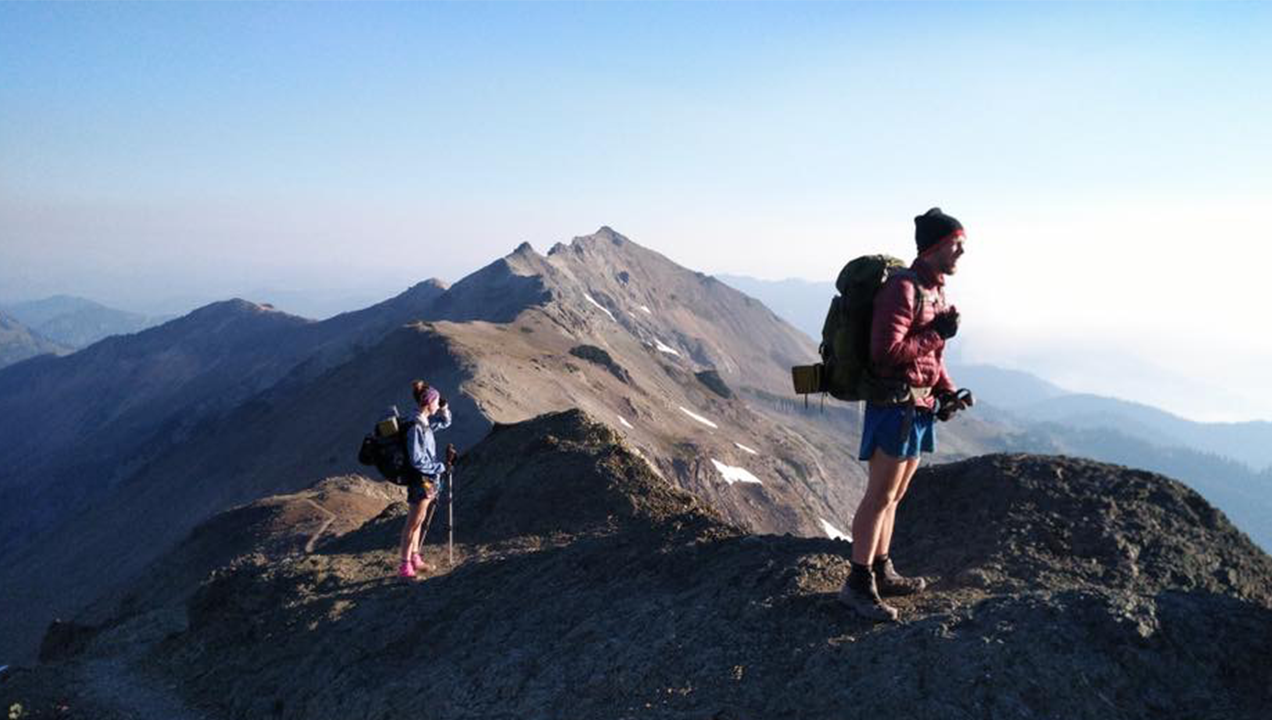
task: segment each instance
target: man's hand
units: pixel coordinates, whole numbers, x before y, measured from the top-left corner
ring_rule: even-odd
[[[937,419],[944,422],[950,420],[957,412],[974,406],[975,400],[971,391],[965,388],[954,392],[946,392],[938,397],[939,407],[936,414]]]
[[[942,313],[937,315],[932,322],[932,326],[943,339],[948,340],[956,335],[959,327],[960,316],[956,308],[952,307]]]

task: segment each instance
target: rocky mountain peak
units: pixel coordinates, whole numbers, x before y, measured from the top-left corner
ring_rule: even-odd
[[[306,321],[306,319],[286,313],[275,308],[272,304],[251,302],[240,297],[208,304],[194,310],[179,320],[187,320],[192,322],[203,321],[220,321],[248,317],[258,317],[264,315],[273,315],[280,318],[293,318],[299,321]]]
[[[620,244],[626,241],[626,237],[618,233],[608,226],[603,226],[593,235],[596,237],[606,239],[615,244]]]
[[[411,585],[392,578],[393,549],[405,504],[349,477],[228,513],[192,534],[181,567],[222,547],[235,547],[238,557],[160,596],[139,594],[125,612],[100,626],[62,632],[62,662],[15,676],[1,687],[9,696],[56,702],[70,694],[87,709],[102,710],[125,695],[92,695],[93,686],[120,688],[119,676],[93,678],[93,672],[124,673],[128,655],[145,658],[146,671],[194,708],[211,707],[228,716],[330,718],[394,715],[403,691],[429,692],[431,717],[533,716],[547,706],[564,717],[598,717],[626,711],[660,717],[832,718],[904,707],[915,717],[1264,717],[1269,699],[1267,648],[1272,641],[1272,561],[1192,491],[1165,477],[1069,458],[998,454],[920,470],[898,516],[893,556],[902,570],[931,580],[925,593],[895,600],[904,622],[879,626],[852,616],[833,599],[848,572],[850,541],[747,534],[723,522],[688,493],[664,485],[611,428],[576,410],[495,427],[455,468],[456,567],[447,566],[444,537],[435,524],[426,556],[435,568]]]
[[[422,314],[431,302],[449,289],[449,285],[436,277],[417,283],[401,293],[376,307],[389,306],[399,311],[414,307]]]
[[[596,232],[589,235],[575,237],[570,244],[580,244],[587,247],[599,249],[603,248],[607,245],[619,247],[631,241],[626,237],[608,226],[602,226]]]
[[[457,471],[470,479],[465,487],[462,509],[471,517],[471,538],[487,542],[519,535],[575,534],[632,523],[662,523],[673,517],[701,516],[724,522],[692,495],[667,483],[645,457],[629,446],[613,428],[576,408],[509,425],[495,425],[486,439],[466,456]]]
[[[924,469],[924,487],[916,487],[899,512],[897,548],[905,548],[924,568],[975,586],[1023,591],[1040,584],[1054,591],[1077,587],[1155,594],[1174,589],[1232,596],[1272,606],[1272,560],[1231,524],[1224,515],[1183,483],[1151,473],[1077,458],[1028,455],[988,455]]]
[[[603,226],[590,235],[576,236],[568,243],[556,243],[548,253],[549,257],[559,256],[570,253],[577,255],[592,254],[620,254],[624,252],[653,252],[632,242],[629,239],[608,226]]]
[[[479,440],[494,423],[512,423],[567,408],[580,408],[621,435],[626,446],[650,461],[661,484],[692,491],[731,523],[753,530],[812,534],[822,532],[819,518],[840,525],[859,486],[858,471],[838,441],[841,429],[820,428],[806,418],[768,417],[753,393],[789,393],[789,366],[814,355],[807,340],[737,292],[702,282],[700,276],[604,227],[547,257],[524,245],[445,289],[425,282],[375,306],[314,323],[239,300],[226,301],[126,338],[114,338],[49,366],[34,383],[31,371],[0,386],[8,417],[0,417],[0,429],[22,442],[0,444],[0,457],[22,466],[23,484],[41,481],[64,490],[42,496],[39,503],[0,503],[0,521],[26,523],[9,538],[38,537],[28,530],[74,527],[115,561],[89,581],[42,572],[58,547],[0,543],[22,562],[1,563],[0,581],[39,589],[12,616],[33,612],[64,615],[128,581],[210,512],[268,494],[303,487],[320,476],[357,470],[353,453],[339,449],[361,435],[384,407],[409,401],[409,380],[420,376],[444,390],[458,411],[452,438],[462,446]],[[64,451],[85,421],[93,421],[95,455]],[[0,633],[0,650],[33,642],[8,631]],[[110,482],[88,482],[85,468],[112,473]],[[47,407],[72,408],[50,422],[43,419]],[[113,504],[110,514],[95,512],[107,498]],[[172,482],[196,473],[198,482]],[[40,468],[23,459],[46,458]],[[133,538],[151,538],[140,548]]]

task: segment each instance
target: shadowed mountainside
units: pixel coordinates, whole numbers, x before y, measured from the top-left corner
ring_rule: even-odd
[[[248,399],[283,383],[299,385],[348,358],[350,353],[380,339],[391,329],[414,319],[444,287],[431,280],[375,306],[317,323],[239,299],[210,305],[163,325],[129,336],[113,336],[67,358],[41,358],[0,372],[0,438],[0,495],[5,501],[0,520],[17,531],[0,540],[0,558],[22,537],[42,532],[84,505],[105,497],[150,461],[196,439],[197,429],[224,416]]]
[[[1087,394],[1069,394],[1064,396],[1008,408],[1021,416],[1036,422],[1055,422],[1081,429],[1114,429],[1162,447],[1183,447],[1224,456],[1245,463],[1256,471],[1272,467],[1272,423],[1260,421],[1232,423],[1204,423],[1191,421],[1144,404]]]
[[[138,710],[122,687],[169,687],[184,717],[341,718],[395,716],[420,711],[421,697],[434,718],[542,717],[823,718],[873,716],[905,707],[908,717],[1262,717],[1272,696],[1272,562],[1192,490],[1161,476],[1081,460],[1019,455],[988,456],[921,470],[898,518],[897,561],[934,581],[928,593],[897,601],[903,623],[875,626],[847,615],[832,599],[848,570],[849,542],[745,533],[693,496],[667,484],[614,430],[575,410],[498,428],[456,466],[458,566],[448,571],[440,543],[427,554],[440,569],[414,584],[392,579],[392,548],[405,506],[367,481],[337,477],[302,493],[253,503],[206,522],[136,585],[124,611],[97,628],[65,628],[45,645],[50,661],[0,680],[0,698],[42,711],[60,697],[73,717],[119,718]]]

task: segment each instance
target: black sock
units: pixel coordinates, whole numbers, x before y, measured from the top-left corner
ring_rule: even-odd
[[[876,557],[873,562],[873,567],[877,568],[882,567],[886,564],[889,559],[889,555],[885,554]]]

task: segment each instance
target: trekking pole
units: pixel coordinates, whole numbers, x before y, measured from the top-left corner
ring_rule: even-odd
[[[448,529],[448,563],[452,569],[454,565],[453,548],[454,523],[453,516],[453,497],[454,493],[453,466],[457,457],[457,453],[453,444],[448,444],[446,453],[447,461],[447,487],[448,519],[447,523]]]
[[[430,503],[426,516],[418,547],[418,554],[423,555],[424,546],[428,530],[436,508],[436,503]]]

